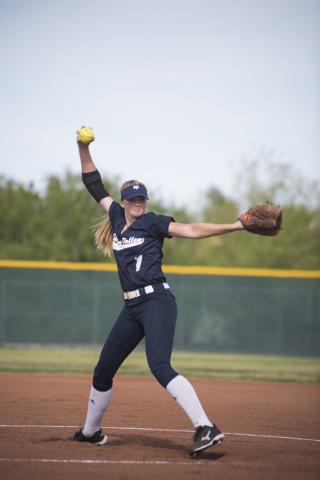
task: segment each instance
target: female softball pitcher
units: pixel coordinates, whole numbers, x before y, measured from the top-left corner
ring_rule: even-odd
[[[195,455],[223,440],[224,436],[215,424],[209,420],[192,386],[187,379],[177,373],[170,364],[177,311],[176,301],[162,271],[162,249],[164,238],[180,237],[194,239],[199,239],[228,233],[244,229],[240,222],[222,225],[203,223],[186,224],[176,223],[172,217],[145,212],[147,205],[148,195],[146,187],[136,180],[126,182],[121,189],[121,204],[116,203],[105,189],[101,181],[101,177],[92,160],[88,145],[77,139],[82,167],[82,178],[87,189],[109,216],[95,233],[97,247],[110,255],[112,248],[116,259],[121,286],[123,290],[124,306],[104,345],[98,362],[94,370],[93,381],[90,393],[86,420],[84,426],[68,440],[101,445],[107,443],[107,437],[101,429],[102,419],[109,405],[112,395],[113,378],[123,362],[145,336],[146,355],[151,372],[162,386],[167,390],[189,417],[195,428],[193,443],[188,450],[189,455]]]

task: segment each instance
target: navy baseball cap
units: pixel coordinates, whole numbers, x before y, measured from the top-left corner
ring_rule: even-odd
[[[147,198],[145,199],[149,199],[148,196],[146,188],[142,185],[134,184],[124,189],[121,193],[121,200],[125,199],[129,200],[137,196],[141,196]]]

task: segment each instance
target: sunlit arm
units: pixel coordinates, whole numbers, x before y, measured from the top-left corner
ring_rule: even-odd
[[[92,159],[89,149],[89,145],[86,145],[80,142],[78,142],[81,165],[82,171],[83,173],[87,173],[92,172],[96,170],[96,167]]]
[[[99,203],[100,206],[104,209],[106,213],[109,213],[109,209],[113,201],[113,198],[110,196],[106,196],[108,197],[103,198]]]
[[[78,141],[77,141],[79,149],[79,154],[80,156],[82,173],[87,174],[93,172],[97,170],[95,165],[92,159],[89,149],[89,145],[83,144],[82,142]],[[106,196],[106,197],[102,199],[99,203],[101,207],[105,210],[106,213],[109,213],[109,209],[111,204],[113,200],[111,196]]]
[[[170,222],[168,232],[170,236],[174,237],[194,239],[200,239],[230,233],[237,231],[243,230],[243,227],[240,221],[230,224],[221,224],[201,223],[185,224],[173,222]]]

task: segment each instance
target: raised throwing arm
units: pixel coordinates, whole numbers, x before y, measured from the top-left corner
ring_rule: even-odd
[[[97,169],[92,159],[89,149],[89,144],[85,144],[80,141],[77,136],[77,141],[81,163],[83,184],[84,183],[89,192],[93,197],[101,206],[108,214],[109,212],[109,208],[113,201],[112,197],[109,194],[105,189],[102,183],[100,174]]]

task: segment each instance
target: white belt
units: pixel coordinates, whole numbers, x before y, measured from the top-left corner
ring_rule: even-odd
[[[166,282],[154,285],[149,285],[133,291],[125,292],[123,294],[124,300],[134,299],[135,298],[148,294],[152,293],[156,290],[164,288],[165,289],[169,289],[170,287]]]

